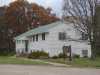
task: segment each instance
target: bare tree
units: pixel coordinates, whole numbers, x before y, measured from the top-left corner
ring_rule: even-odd
[[[98,2],[97,0],[64,0],[63,7],[63,12],[64,18],[65,18],[71,18],[70,22],[74,24],[75,28],[81,32],[88,35],[89,40],[91,45],[92,54],[92,58],[94,58],[96,54],[95,51],[95,37],[96,39],[95,35],[96,31],[95,33],[96,28],[95,25],[96,25],[95,21],[96,19],[95,15],[96,13],[96,9]],[[65,20],[67,19],[63,19]]]

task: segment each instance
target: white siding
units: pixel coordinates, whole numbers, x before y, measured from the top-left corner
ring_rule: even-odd
[[[34,41],[34,43],[32,39],[32,41],[29,41],[29,52],[36,50],[47,50],[48,42],[47,44],[48,38],[48,33],[46,33],[45,38],[47,39],[43,40],[42,39],[42,34],[38,34],[38,41]]]
[[[23,43],[22,40],[16,40],[16,45],[16,52],[23,52],[21,51],[25,52],[25,40]],[[19,42],[17,42],[17,41],[21,41]]]
[[[72,54],[79,54],[82,58],[82,50],[88,50],[89,53],[88,54],[89,58],[91,55],[91,51],[90,46],[86,43],[88,42],[82,42],[72,41],[68,41],[68,39],[64,40],[65,41],[59,40],[59,32],[66,32],[67,38],[69,38],[69,37],[77,40],[78,39],[81,37],[80,33],[74,29],[73,25],[71,24],[66,24],[62,23],[61,25],[57,25],[57,26],[49,30],[49,33],[46,33],[46,37],[44,38],[47,40],[42,40],[42,34],[38,34],[38,41],[35,41],[33,42],[32,38],[27,38],[31,41],[29,41],[29,47],[28,45],[29,51],[28,50],[29,54],[31,51],[36,50],[43,50],[47,52],[49,52],[50,56],[58,55],[58,54],[62,52],[62,47],[66,45],[67,46],[71,45],[72,47]],[[16,44],[16,48],[23,48],[24,47],[25,49],[25,45],[23,44]]]

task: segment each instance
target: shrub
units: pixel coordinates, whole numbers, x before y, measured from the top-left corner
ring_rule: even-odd
[[[11,56],[15,54],[15,52],[12,48],[11,50],[4,48],[0,48],[0,56]]]
[[[59,57],[55,55],[56,56],[54,56],[50,58],[55,59],[59,58]]]
[[[42,58],[48,58],[49,56],[50,55],[46,52],[42,51],[34,51],[30,53],[28,57],[29,58],[35,59]]]
[[[65,58],[65,55],[62,53],[61,53],[57,56],[60,58]]]
[[[73,58],[80,58],[80,55],[76,54],[75,55],[74,53]]]
[[[88,58],[88,56],[83,56],[83,58]]]
[[[27,57],[28,54],[23,51],[20,53],[19,51],[19,57]]]
[[[59,54],[52,57],[54,59],[61,58],[65,58],[65,55],[63,53],[59,53]]]

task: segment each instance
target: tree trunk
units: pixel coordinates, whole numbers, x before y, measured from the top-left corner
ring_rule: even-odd
[[[91,31],[88,33],[90,42],[91,48],[91,59],[94,60],[95,60],[96,57],[95,46],[94,33],[92,34],[94,35],[91,35]]]
[[[91,42],[91,59],[95,60],[96,56],[95,47],[95,43],[93,42]]]

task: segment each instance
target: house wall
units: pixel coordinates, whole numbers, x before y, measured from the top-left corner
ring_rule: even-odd
[[[79,40],[81,37],[80,33],[76,30],[75,29],[72,24],[68,24],[60,23],[60,24],[48,30],[50,31],[47,33],[46,32],[45,40],[42,40],[42,34],[38,34],[38,41],[34,41],[33,43],[32,36],[28,37],[27,38],[28,41],[29,39],[28,49],[28,53],[29,53],[36,50],[44,50],[44,51],[49,53],[51,57],[57,55],[58,55],[58,54],[63,52],[62,48],[64,47],[62,46],[67,46],[71,45],[72,53],[72,55],[77,54],[81,56],[82,57],[83,57],[82,52],[82,50],[88,50],[88,57],[91,57],[91,49],[89,44],[88,46],[88,43],[84,41],[73,41],[75,40]],[[22,50],[25,51],[25,43],[23,43],[17,44],[16,42],[16,52],[20,52],[18,51],[22,52]],[[65,32],[67,36],[67,39],[65,40],[59,40],[59,32]],[[26,38],[20,38],[22,39],[18,39],[21,40],[25,40]],[[69,38],[75,39],[73,40],[69,41]]]
[[[17,53],[21,52],[19,53],[25,52],[25,41],[23,40],[24,41],[20,40],[16,40],[16,51]],[[20,41],[19,43],[17,42]]]
[[[42,40],[42,34],[38,34],[38,41],[33,41],[31,36],[31,38],[28,39],[30,39],[29,44],[29,48],[28,46],[29,50],[29,54],[31,51],[42,50],[47,50],[48,45],[48,37],[49,33],[45,33],[45,40]],[[48,52],[49,51],[47,51],[47,52]]]
[[[68,41],[69,37],[76,40],[79,40],[81,37],[80,33],[74,28],[72,24],[62,24],[50,30],[50,34],[48,38],[49,42],[49,47],[51,48],[49,48],[51,52],[50,51],[51,55],[56,55],[62,52],[63,51],[62,48],[63,46],[67,46],[71,45],[72,49],[72,54],[77,54],[81,56],[82,57],[83,57],[82,52],[82,50],[88,50],[88,57],[91,57],[91,51],[90,44],[89,46],[87,42],[72,41]],[[67,38],[67,39],[63,41],[58,39],[59,35],[58,36],[59,32],[66,32]]]
[[[26,37],[22,37],[22,38],[15,40],[16,46],[16,54],[18,54],[24,52],[25,52],[25,40],[27,40],[27,38]]]
[[[81,57],[85,56],[82,54],[82,50],[87,50],[88,52],[88,57],[91,57],[91,49],[90,45],[86,42],[80,42],[72,41],[68,41],[68,43],[66,43],[66,45],[69,44],[71,45],[72,53],[72,55],[76,55],[74,54],[80,55],[80,57]]]
[[[81,37],[79,32],[74,29],[73,25],[69,24],[65,25],[67,24],[61,24],[49,30],[49,33],[46,33],[46,40],[42,40],[42,36],[40,33],[38,37],[39,37],[39,41],[37,42],[35,41],[34,43],[31,39],[33,38],[30,38],[29,45],[29,54],[31,51],[38,50],[43,50],[49,53],[50,55],[51,56],[58,55],[58,54],[63,52],[62,48],[66,45],[67,46],[71,45],[72,49],[72,54],[77,54],[81,56],[82,57],[83,57],[82,52],[82,50],[88,50],[88,57],[92,56],[91,55],[91,53],[90,46],[86,43],[88,42],[82,42],[72,41],[68,41],[68,39],[66,40],[61,41],[63,40],[59,40],[59,32],[66,32],[67,38],[69,38],[69,37],[77,40],[81,38],[79,37]]]

